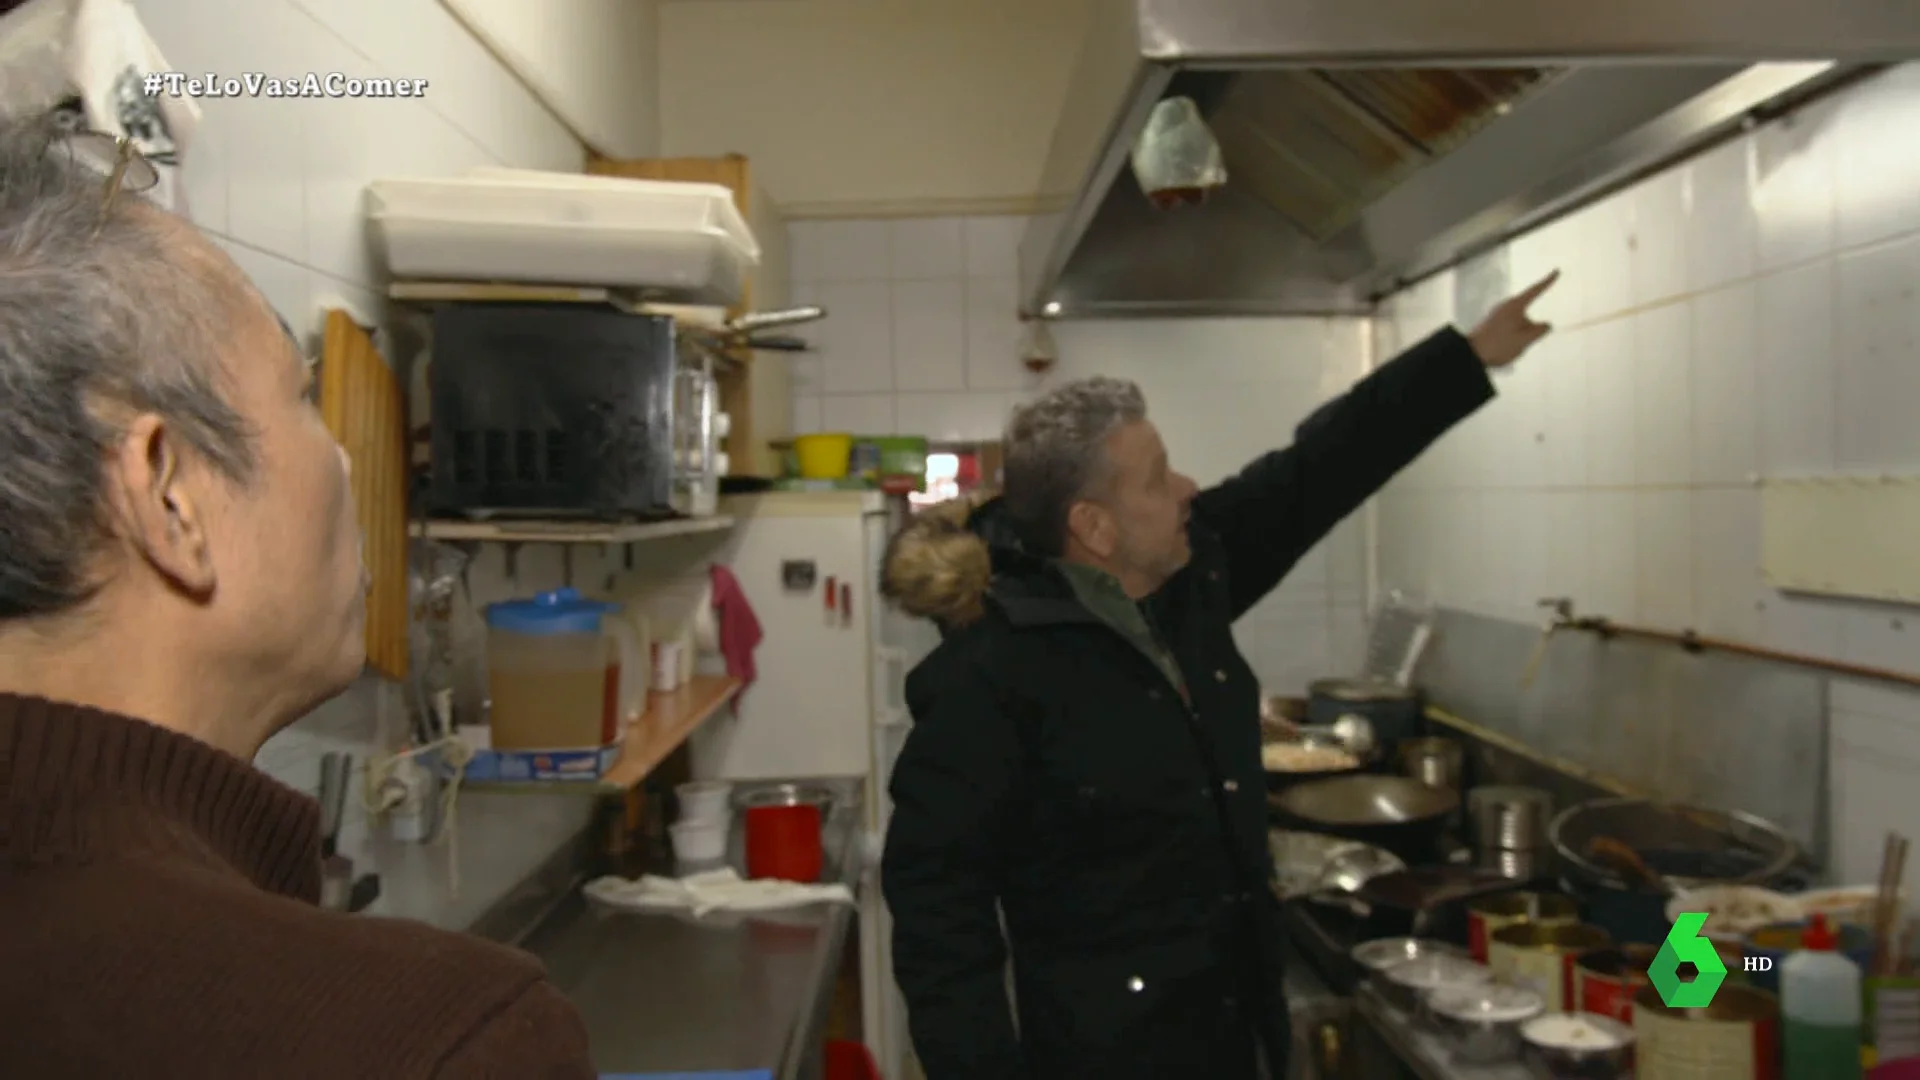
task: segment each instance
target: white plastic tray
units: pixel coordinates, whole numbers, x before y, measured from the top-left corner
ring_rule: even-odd
[[[605,205],[617,199],[635,216],[630,222],[639,225],[692,225],[695,221],[723,229],[750,253],[757,266],[762,253],[747,221],[740,213],[731,190],[720,184],[650,180],[493,167],[478,167],[468,171],[467,179],[503,184],[526,185],[588,193]]]
[[[748,273],[758,263],[759,250],[725,187],[488,169],[491,175],[454,179],[375,180],[368,188],[368,214],[394,277],[588,285],[638,289],[661,301],[726,306],[740,300]]]

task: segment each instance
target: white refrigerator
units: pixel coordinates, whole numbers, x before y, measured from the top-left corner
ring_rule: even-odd
[[[732,711],[708,722],[692,741],[695,776],[741,781],[819,777],[863,777],[869,858],[859,888],[864,1036],[887,1080],[900,1080],[908,1047],[904,1006],[891,975],[890,922],[879,887],[877,857],[891,807],[885,791],[892,764],[910,724],[902,695],[906,671],[938,640],[931,627],[887,609],[879,591],[879,572],[890,530],[888,500],[875,492],[768,493],[728,498],[720,509],[737,523],[716,558],[731,567],[765,634],[755,654],[756,678]]]

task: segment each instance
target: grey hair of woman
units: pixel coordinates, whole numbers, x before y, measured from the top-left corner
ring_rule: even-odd
[[[55,118],[45,115],[0,122],[0,370],[0,621],[59,615],[84,605],[99,589],[97,555],[108,534],[103,455],[138,413],[164,416],[184,446],[238,484],[253,472],[252,434],[223,392],[224,335],[235,307],[252,296],[247,286],[185,222],[129,193],[106,199],[106,176],[76,161]]]

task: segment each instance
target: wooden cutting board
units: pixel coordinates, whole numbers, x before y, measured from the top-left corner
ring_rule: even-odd
[[[320,403],[324,421],[352,461],[351,491],[365,539],[365,557],[372,581],[365,628],[367,664],[390,679],[405,679],[408,669],[408,578],[407,487],[408,465],[404,397],[397,375],[378,351],[369,332],[342,310],[329,310],[326,317],[320,373]]]

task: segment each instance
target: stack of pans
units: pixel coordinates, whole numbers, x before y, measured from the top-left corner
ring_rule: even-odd
[[[1517,881],[1529,881],[1548,874],[1553,863],[1548,829],[1552,808],[1550,795],[1542,789],[1513,785],[1488,785],[1472,788],[1467,795],[1468,817],[1472,828],[1477,865]]]

